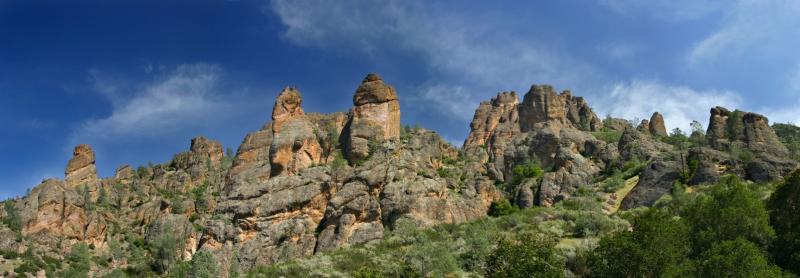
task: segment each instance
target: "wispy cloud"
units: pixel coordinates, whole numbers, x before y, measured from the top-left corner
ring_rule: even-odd
[[[675,86],[664,84],[658,81],[646,80],[635,80],[630,82],[616,84],[609,89],[610,93],[602,98],[597,99],[594,103],[599,113],[629,119],[648,119],[652,113],[658,111],[664,115],[666,126],[670,129],[679,128],[688,132],[690,121],[697,120],[707,125],[710,107],[721,106],[733,109],[741,107],[743,101],[740,95],[732,91],[698,90],[683,86]]]
[[[761,1],[741,0],[733,3],[728,3],[729,7],[720,29],[696,43],[689,54],[688,58],[691,65],[722,59],[740,58],[744,56],[767,57],[782,56],[780,57],[792,56],[800,46],[800,19],[800,2],[792,0],[765,0]]]
[[[409,1],[394,1],[380,5],[367,4],[360,1],[332,1],[328,2],[275,0],[271,2],[271,10],[279,16],[286,28],[284,35],[288,40],[299,45],[317,47],[325,49],[341,46],[372,56],[380,55],[381,49],[405,50],[424,58],[430,70],[435,72],[436,78],[427,83],[420,91],[418,104],[434,107],[451,107],[443,110],[454,119],[469,119],[474,109],[481,100],[486,99],[498,91],[528,88],[531,82],[544,81],[571,87],[596,75],[592,67],[575,59],[547,41],[503,31],[521,27],[501,18],[482,20],[480,25],[474,22],[475,15],[451,9],[445,11],[437,10],[436,5],[425,7]],[[459,107],[453,107],[455,99]]]
[[[126,85],[107,80],[96,79],[95,88],[100,92],[111,97],[114,105],[112,113],[107,117],[99,119],[92,119],[85,122],[73,133],[76,138],[109,139],[130,136],[142,137],[153,136],[162,136],[177,128],[204,124],[209,120],[213,120],[224,112],[232,109],[231,104],[219,98],[217,92],[221,71],[219,67],[207,64],[190,64],[179,66],[174,70],[161,76],[150,82],[133,89],[133,96],[122,99],[118,85]]]

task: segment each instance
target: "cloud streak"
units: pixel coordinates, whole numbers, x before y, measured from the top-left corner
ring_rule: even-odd
[[[619,83],[611,87],[608,95],[594,101],[599,113],[627,119],[649,119],[652,113],[658,111],[664,115],[666,127],[670,130],[677,128],[690,132],[689,122],[696,120],[707,126],[710,107],[721,106],[729,108],[739,108],[743,102],[742,97],[733,91],[697,90],[683,86],[673,86],[650,80],[635,80],[630,82]]]
[[[199,63],[182,65],[148,83],[139,85],[132,89],[133,93],[130,97],[124,98],[120,92],[125,90],[126,83],[95,78],[94,87],[101,93],[109,97],[114,105],[112,113],[107,117],[99,119],[90,119],[81,124],[74,133],[75,138],[87,138],[107,140],[113,140],[125,137],[144,137],[163,136],[171,133],[176,129],[205,124],[232,110],[233,105],[220,97],[218,93],[221,71],[219,67],[212,65]]]
[[[337,1],[327,2],[275,0],[271,2],[271,11],[278,15],[287,29],[283,35],[291,42],[299,45],[322,48],[341,47],[357,50],[371,56],[379,56],[382,49],[401,49],[423,57],[435,76],[421,88],[418,96],[412,98],[420,101],[416,104],[432,107],[445,107],[446,115],[454,119],[469,119],[478,103],[499,91],[528,88],[534,81],[545,81],[572,87],[597,75],[592,67],[573,58],[546,41],[504,31],[521,27],[515,23],[501,19],[484,20],[479,24],[474,24],[475,15],[452,9],[443,12],[435,7],[425,7],[409,1],[393,1],[383,5],[372,5],[359,1]],[[458,107],[454,107],[454,101],[458,103]]]

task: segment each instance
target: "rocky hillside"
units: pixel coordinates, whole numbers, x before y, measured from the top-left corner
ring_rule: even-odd
[[[399,94],[376,74],[368,74],[356,90],[350,111],[330,114],[306,113],[302,106],[303,96],[297,88],[287,87],[276,98],[270,122],[245,137],[235,154],[225,153],[219,142],[203,137],[192,138],[189,150],[176,155],[167,163],[137,167],[120,166],[113,177],[98,178],[93,150],[87,145],[76,146],[71,160],[67,163],[64,180],[47,179],[21,198],[5,201],[0,213],[2,219],[0,247],[5,257],[21,257],[4,276],[25,273],[60,277],[82,272],[98,278],[107,275],[165,275],[180,273],[180,263],[211,254],[221,277],[233,276],[264,266],[382,240],[404,222],[422,228],[480,220],[509,201],[515,208],[551,207],[577,196],[593,195],[607,206],[628,209],[654,205],[674,191],[675,184],[691,187],[718,182],[722,176],[733,174],[755,182],[777,181],[799,167],[794,155],[762,115],[717,107],[711,109],[708,131],[697,130],[689,136],[666,130],[663,116],[657,112],[637,125],[622,119],[597,117],[585,99],[566,91],[558,93],[549,85],[535,85],[520,99],[516,92],[504,92],[480,104],[470,125],[471,130],[462,147],[452,146],[433,131],[401,125]],[[84,265],[71,259],[76,251],[87,246],[94,257]],[[633,187],[621,191],[627,182]]]

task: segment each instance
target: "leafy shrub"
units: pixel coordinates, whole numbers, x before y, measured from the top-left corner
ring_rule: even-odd
[[[711,187],[707,193],[699,196],[682,213],[684,217],[691,225],[695,252],[699,253],[711,247],[714,242],[729,240],[734,240],[740,237],[751,241],[763,247],[767,247],[775,236],[775,232],[769,224],[769,215],[765,205],[759,197],[735,176],[728,176],[723,178],[720,184]]]
[[[771,250],[776,263],[795,274],[800,274],[800,228],[800,205],[800,171],[796,171],[787,177],[785,182],[781,184],[769,200],[770,220],[777,236],[776,242],[772,246]]]
[[[765,253],[755,244],[742,238],[737,238],[736,240],[719,242],[714,244],[710,249],[703,252],[699,261],[696,277],[708,277],[712,278],[717,277],[780,277],[782,272],[779,268],[771,264]]]
[[[623,134],[622,132],[608,129],[610,130],[606,130],[597,132],[593,132],[591,133],[596,139],[604,141],[608,143],[615,143],[619,142]]]
[[[523,180],[533,178],[540,178],[544,173],[538,162],[533,161],[529,161],[520,165],[516,165],[512,170],[512,179],[511,184],[516,185],[520,184]]]
[[[16,232],[20,232],[22,228],[23,222],[22,224],[22,219],[17,209],[13,200],[7,200],[3,202],[3,205],[6,215],[2,220],[2,223],[6,225],[11,230]]]
[[[677,277],[689,275],[693,268],[688,256],[691,251],[691,247],[689,239],[689,229],[683,221],[657,209],[649,209],[641,215],[634,218],[632,231],[624,231],[601,239],[599,245],[589,257],[589,264],[590,268],[589,277]]]
[[[503,200],[491,202],[488,213],[489,216],[497,217],[511,214],[519,210],[515,207],[506,199],[501,199]]]
[[[564,277],[565,262],[556,252],[555,247],[556,241],[551,238],[547,238],[540,235],[529,233],[523,233],[515,237],[502,239],[498,244],[497,247],[489,256],[486,263],[486,277],[505,277],[509,278],[518,277]]]
[[[219,277],[220,273],[216,260],[212,254],[207,251],[200,251],[193,256],[191,263],[191,267],[190,271],[191,277],[198,278],[214,278]]]

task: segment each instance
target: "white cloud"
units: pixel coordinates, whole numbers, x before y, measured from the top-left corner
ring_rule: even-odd
[[[729,3],[728,13],[724,17],[722,27],[694,45],[688,56],[689,64],[694,65],[704,62],[748,56],[765,57],[792,57],[800,46],[800,16],[800,1],[792,0],[740,0],[734,3]]]
[[[114,107],[110,115],[104,118],[87,120],[74,131],[73,136],[76,140],[87,138],[94,140],[103,139],[117,139],[127,137],[165,136],[175,129],[201,125],[218,118],[226,112],[232,110],[232,105],[217,94],[221,71],[217,66],[205,64],[190,64],[178,66],[175,70],[159,76],[153,81],[142,84],[136,84],[99,78],[96,70],[90,74],[94,77],[94,88],[110,98]],[[132,91],[132,95],[125,97],[123,91]]]
[[[626,83],[618,83],[609,89],[610,93],[592,103],[600,115],[609,114],[614,117],[629,119],[649,119],[653,112],[657,111],[664,115],[666,127],[671,130],[677,127],[689,133],[689,123],[693,120],[697,120],[707,126],[710,108],[717,106],[721,106],[732,109],[739,108],[744,100],[736,93],[729,91],[705,90],[698,91],[688,87],[667,85],[657,81],[636,80]]]
[[[459,107],[445,110],[455,119],[469,119],[480,101],[487,99],[498,91],[527,88],[535,81],[544,81],[572,88],[596,76],[592,67],[571,57],[547,41],[506,31],[518,25],[506,22],[501,18],[489,20],[483,19],[476,25],[476,15],[468,15],[463,11],[451,10],[441,11],[434,7],[422,7],[409,1],[391,1],[377,6],[359,1],[288,1],[276,0],[271,2],[271,8],[281,19],[287,29],[284,35],[292,43],[326,49],[341,47],[348,51],[354,49],[371,56],[376,56],[384,48],[399,49],[412,52],[424,58],[431,68],[440,78],[426,83],[427,87],[420,90],[420,100],[419,104],[434,107],[452,107],[456,101]]]
[[[598,45],[598,51],[603,55],[614,60],[625,62],[633,58],[641,52],[644,47],[640,44],[633,43],[629,42],[619,41],[614,41],[610,42],[606,42]]]

